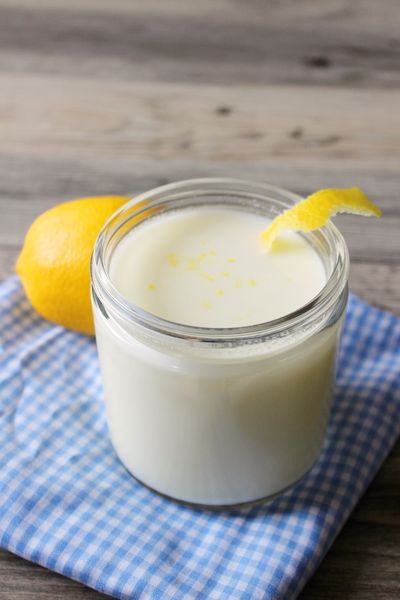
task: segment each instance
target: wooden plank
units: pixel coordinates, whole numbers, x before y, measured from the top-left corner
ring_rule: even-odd
[[[214,19],[244,22],[253,22],[267,16],[273,24],[282,19],[289,23],[306,24],[312,20],[320,24],[327,21],[332,21],[332,26],[349,32],[362,31],[379,31],[388,35],[399,21],[398,0],[381,0],[378,7],[375,0],[336,0],[324,0],[323,4],[315,0],[303,0],[300,8],[297,0],[289,0],[271,1],[247,0],[245,8],[235,0],[204,0],[200,3],[196,0],[148,0],[144,3],[139,0],[113,0],[112,8],[108,0],[39,0],[0,0],[0,7],[22,8],[42,12],[51,9],[55,11],[90,12],[101,12],[117,14],[146,15],[150,16],[154,13],[161,15],[168,14],[172,15],[183,14],[197,17],[208,15]]]
[[[272,86],[260,89],[250,86],[233,86],[228,90],[222,86],[203,86],[196,89],[184,84],[136,83],[109,82],[105,87],[102,82],[58,77],[0,75],[2,129],[0,152],[24,153],[28,151],[42,156],[61,153],[65,156],[104,157],[128,156],[132,159],[179,159],[183,156],[196,160],[278,164],[287,163],[293,166],[312,165],[316,169],[325,164],[340,168],[351,161],[353,166],[366,169],[396,170],[400,162],[400,129],[399,94],[392,90],[350,90],[335,88],[318,90],[318,97],[310,87]]]
[[[397,264],[388,265],[380,264],[358,263],[353,262],[351,266],[350,285],[351,291],[376,306],[394,313],[400,315],[400,262],[397,256]]]
[[[172,15],[183,14],[195,16],[208,15],[214,19],[244,22],[253,22],[267,16],[270,21],[274,23],[280,20],[291,23],[297,23],[299,27],[313,20],[319,24],[330,21],[333,27],[350,32],[354,35],[355,31],[377,31],[390,34],[399,21],[398,6],[397,0],[381,0],[378,7],[376,0],[325,0],[322,4],[316,0],[303,0],[300,8],[297,0],[289,0],[271,1],[247,0],[245,8],[235,0],[204,0],[200,3],[196,0],[148,0],[144,3],[139,0],[113,0],[112,8],[108,0],[39,0],[0,0],[0,7],[23,8],[40,12],[52,10],[79,12],[103,12],[110,14],[152,15],[154,13],[161,15],[168,14]]]
[[[351,162],[337,168],[328,161],[317,167],[312,164],[299,166],[284,160],[275,164],[261,158],[259,162],[247,163],[232,161],[191,159],[189,155],[177,159],[160,161],[127,155],[123,150],[116,156],[110,157],[98,150],[94,156],[65,154],[63,150],[40,154],[33,148],[29,151],[22,148],[18,153],[0,152],[0,198],[9,203],[28,202],[45,203],[44,207],[60,201],[78,196],[106,193],[138,193],[176,180],[200,177],[234,177],[263,182],[290,190],[304,196],[318,189],[326,187],[350,187],[356,185],[362,187],[371,198],[378,203],[387,216],[400,214],[400,169],[382,170],[373,166],[367,170],[358,167]]]
[[[137,2],[128,3],[76,2],[74,8],[66,7],[66,3],[34,2],[2,3],[0,18],[0,69],[16,72],[58,73],[112,79],[179,81],[207,84],[211,82],[233,84],[238,82],[262,84],[281,83],[305,83],[315,86],[400,86],[400,46],[398,42],[399,16],[394,0],[381,0],[379,12],[374,2],[340,2],[332,0],[322,3],[307,0],[300,3],[295,1],[261,3],[253,1],[241,4],[236,2],[196,3],[174,2],[149,4]]]

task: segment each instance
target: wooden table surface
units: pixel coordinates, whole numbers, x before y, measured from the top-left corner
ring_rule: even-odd
[[[345,217],[337,219],[348,243],[352,260],[351,289],[373,304],[400,314],[400,200],[400,0],[151,0],[0,0],[0,278],[10,275],[25,232],[34,217],[53,204],[78,196],[141,191],[162,183],[195,176],[228,175],[267,181],[305,194],[322,187],[360,185],[385,212],[380,221]],[[305,600],[319,599],[386,600],[400,598],[400,446],[398,442],[301,597]],[[3,551],[0,555],[0,599],[96,600],[102,595]]]

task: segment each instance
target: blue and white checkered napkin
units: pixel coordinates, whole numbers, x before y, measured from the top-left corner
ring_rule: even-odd
[[[15,277],[0,286],[1,369],[0,374],[0,544],[8,550],[115,597],[142,599],[271,599],[294,598],[309,578],[390,449],[400,429],[400,320],[352,297],[344,332],[335,399],[324,451],[311,471],[296,488],[265,506],[234,512],[211,513],[184,508],[155,495],[132,479],[117,460],[108,438],[96,352],[94,341],[43,321],[30,307]]]

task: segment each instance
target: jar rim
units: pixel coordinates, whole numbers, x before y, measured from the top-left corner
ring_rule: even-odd
[[[182,198],[190,194],[195,197],[202,193],[218,195],[224,193],[228,197],[250,194],[266,202],[267,194],[273,195],[275,202],[285,210],[303,198],[299,195],[282,188],[263,183],[234,178],[214,177],[183,180],[156,187],[133,198],[116,211],[105,223],[96,240],[90,266],[92,290],[94,299],[107,317],[109,312],[124,321],[168,337],[183,340],[216,344],[255,342],[285,336],[290,331],[302,328],[311,321],[320,319],[321,313],[328,313],[336,304],[347,285],[349,266],[349,256],[347,246],[341,233],[332,222],[318,230],[318,234],[335,254],[334,266],[325,284],[318,294],[303,306],[279,318],[254,325],[224,328],[195,326],[174,322],[155,315],[126,299],[117,289],[110,278],[106,264],[105,256],[110,238],[116,230],[133,219],[141,223],[155,212],[160,204],[167,202],[171,194]],[[305,238],[309,240],[316,236],[316,232],[304,233]]]

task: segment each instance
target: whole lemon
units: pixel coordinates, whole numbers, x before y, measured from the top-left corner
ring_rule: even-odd
[[[17,262],[16,270],[20,277],[27,296],[34,308],[45,318],[64,327],[88,334],[94,334],[94,329],[90,295],[90,260],[96,238],[105,221],[129,198],[118,196],[99,196],[72,200],[58,205],[41,214],[32,224],[25,238],[22,250]]]

